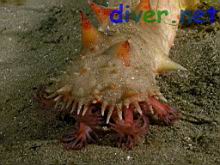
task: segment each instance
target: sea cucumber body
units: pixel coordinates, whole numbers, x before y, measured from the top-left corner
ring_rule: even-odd
[[[103,119],[109,128],[117,133],[118,141],[118,146],[131,149],[148,131],[149,124],[149,120],[156,119],[167,125],[171,124],[179,118],[179,113],[174,109],[166,104],[160,102],[160,100],[167,101],[160,92],[155,78],[162,72],[166,72],[172,70],[180,70],[185,68],[169,59],[169,51],[174,42],[177,26],[171,26],[165,22],[152,24],[146,24],[142,21],[138,24],[133,21],[123,24],[109,26],[106,31],[98,31],[90,22],[85,15],[81,12],[83,49],[80,55],[75,56],[70,64],[64,74],[59,77],[54,92],[50,93],[38,93],[39,98],[45,105],[54,105],[55,109],[66,112],[73,116],[76,120],[76,129],[69,135],[62,139],[67,149],[79,149],[89,142],[94,141],[92,134],[96,128],[103,125]],[[179,18],[179,9],[175,9],[169,18],[173,18],[178,24]],[[93,9],[100,11],[109,12],[109,9],[103,9],[93,3],[90,3]],[[168,0],[168,4],[177,6],[178,2]],[[163,8],[163,5],[159,4],[158,9]],[[144,0],[140,2],[147,3]],[[105,15],[102,19],[106,18]]]

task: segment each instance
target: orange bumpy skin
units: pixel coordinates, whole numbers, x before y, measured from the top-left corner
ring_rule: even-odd
[[[58,79],[60,80],[56,85],[55,92],[48,93],[40,89],[37,95],[40,102],[48,107],[50,105],[59,110],[67,113],[71,115],[76,119],[75,128],[71,133],[63,137],[62,141],[67,149],[80,149],[88,143],[95,141],[96,129],[105,125],[116,134],[118,146],[129,149],[133,148],[148,132],[149,123],[156,120],[166,125],[173,124],[179,117],[179,113],[168,105],[160,102],[166,100],[159,91],[156,81],[156,76],[164,72],[184,69],[182,66],[172,61],[168,58],[168,54],[176,33],[177,27],[168,25],[164,22],[156,24],[145,24],[142,21],[138,24],[133,21],[125,24],[115,25],[111,25],[108,17],[100,15],[108,13],[112,9],[108,9],[89,1],[89,4],[100,21],[102,31],[98,31],[91,23],[83,12],[81,12],[83,49],[80,55],[73,59],[72,65],[68,67],[67,72]],[[141,0],[140,4],[134,7],[135,12],[141,11],[143,7],[141,5],[148,5],[147,9],[153,8],[155,10],[172,8],[173,10],[170,16],[178,22],[179,14],[178,1],[167,0],[166,7],[163,4],[165,0]]]

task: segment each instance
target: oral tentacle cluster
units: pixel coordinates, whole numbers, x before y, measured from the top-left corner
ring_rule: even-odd
[[[131,148],[147,133],[149,124],[148,120],[153,117],[167,125],[171,124],[179,118],[178,113],[167,105],[159,102],[159,100],[166,100],[160,92],[156,82],[156,76],[164,72],[179,70],[185,70],[182,66],[172,61],[168,56],[169,50],[175,36],[177,27],[171,27],[164,23],[148,25],[143,25],[143,22],[137,23],[131,20],[128,24],[113,25],[110,23],[108,15],[114,9],[110,8],[105,8],[89,1],[89,4],[97,17],[101,27],[102,31],[97,30],[82,11],[80,12],[82,25],[82,35],[83,49],[80,55],[74,58],[71,66],[68,67],[66,73],[61,76],[60,80],[56,85],[56,91],[50,94],[46,92],[39,92],[38,96],[40,96],[39,100],[45,104],[52,105],[56,109],[67,112],[75,117],[79,126],[75,131],[62,141],[67,144],[67,148],[78,149],[84,146],[87,142],[91,140],[90,135],[96,127],[103,125],[100,119],[105,119],[105,123],[110,124],[110,128],[119,134],[120,146]],[[133,8],[135,12],[139,12],[143,10],[151,10],[154,6],[157,11],[157,9],[166,8],[157,0],[141,0],[139,4]],[[168,7],[177,6],[178,2],[169,0]],[[173,17],[178,18],[178,8],[174,10]],[[96,111],[91,110],[95,105]],[[153,30],[152,26],[157,28],[157,30]]]
[[[124,108],[123,111],[123,119],[121,120],[114,120],[116,121],[112,124],[110,124],[112,129],[113,130],[117,133],[116,138],[117,136],[117,146],[120,147],[127,149],[132,149],[148,132],[149,127],[149,123],[148,118],[144,115],[138,115],[138,117],[134,115],[134,106],[129,106],[128,108]]]

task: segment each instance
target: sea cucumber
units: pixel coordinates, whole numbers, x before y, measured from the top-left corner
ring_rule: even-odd
[[[151,121],[157,121],[165,125],[171,125],[180,117],[180,113],[166,103],[166,100],[160,92],[156,81],[156,77],[166,72],[180,70],[185,70],[185,68],[174,62],[168,57],[170,48],[173,46],[174,40],[176,34],[177,26],[172,26],[164,22],[161,23],[147,24],[141,20],[138,24],[131,20],[129,23],[117,25],[111,25],[109,19],[109,15],[112,9],[103,7],[89,1],[89,4],[100,22],[100,26],[99,30],[93,25],[82,11],[80,12],[82,25],[82,38],[83,48],[80,55],[75,57],[63,76],[59,76],[59,80],[55,86],[54,92],[47,92],[43,89],[38,90],[37,97],[39,102],[48,107],[49,106],[59,111],[65,112],[72,116],[76,119],[74,130],[62,138],[65,148],[70,149],[80,149],[89,143],[93,143],[99,134],[96,133],[96,130],[105,126],[115,134],[117,146],[128,149],[132,149],[148,132]],[[158,10],[172,8],[172,14],[166,18],[168,22],[171,18],[179,23],[180,13],[179,1],[167,0],[141,0],[139,4],[132,9],[136,12],[153,9]],[[166,2],[166,7],[162,6]]]

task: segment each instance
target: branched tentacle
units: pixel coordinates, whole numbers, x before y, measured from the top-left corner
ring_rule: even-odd
[[[134,117],[134,109],[129,107],[130,108],[124,109],[124,119],[122,120],[115,120],[117,121],[113,124],[110,124],[113,131],[114,130],[117,134],[117,146],[126,149],[131,149],[147,134],[149,125],[147,117],[143,115],[139,115],[138,119]]]
[[[164,124],[167,125],[171,125],[180,118],[180,113],[178,112],[173,108],[166,104],[164,104],[160,102],[156,99],[154,97],[150,97],[149,99],[149,103],[148,103],[151,108],[152,108],[153,112],[153,117],[157,118],[157,120],[158,120]]]
[[[61,141],[66,149],[71,149],[76,150],[80,149],[84,147],[88,144],[90,143],[94,143],[96,140],[97,136],[90,127],[85,124],[82,122],[79,123],[79,128],[75,129],[75,130],[68,134],[63,136],[61,140]]]
[[[74,115],[76,119],[75,129],[70,133],[64,136],[63,137],[61,141],[63,142],[65,148],[67,149],[71,149],[76,150],[80,149],[84,147],[88,144],[90,143],[94,143],[97,139],[97,134],[96,136],[95,129],[99,126],[101,126],[103,122],[101,117],[100,112],[96,107],[93,106],[89,108],[90,109],[86,112],[84,116],[82,114],[78,115]]]

